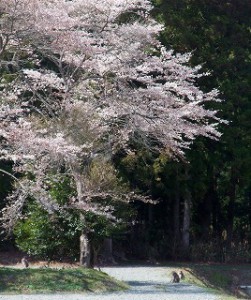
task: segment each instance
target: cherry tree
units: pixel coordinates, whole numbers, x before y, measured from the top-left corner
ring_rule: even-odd
[[[16,189],[9,197],[8,205],[2,212],[5,227],[11,228],[22,214],[22,209],[28,197],[33,197],[46,209],[51,212],[62,209],[50,195],[50,180],[58,180],[63,170],[71,179],[77,194],[63,208],[75,207],[81,211],[89,211],[112,218],[113,207],[102,200],[111,197],[116,200],[128,201],[137,195],[125,194],[118,189],[114,191],[96,181],[94,185],[90,176],[90,167],[92,163],[101,159],[108,161],[113,153],[120,149],[129,149],[128,142],[135,137],[146,147],[165,150],[174,155],[182,155],[184,151],[198,135],[217,139],[221,136],[217,129],[217,124],[222,121],[216,116],[216,111],[206,109],[203,104],[209,101],[219,101],[217,89],[205,93],[195,84],[199,77],[209,75],[200,73],[200,66],[193,68],[188,65],[191,54],[179,55],[165,49],[158,40],[158,34],[163,28],[150,17],[151,6],[148,0],[71,0],[0,0],[0,54],[1,72],[0,113],[1,159],[13,161],[14,172],[24,174],[16,182]],[[84,231],[81,237],[83,248],[88,249],[88,240]],[[82,263],[88,264],[86,257],[82,258]]]

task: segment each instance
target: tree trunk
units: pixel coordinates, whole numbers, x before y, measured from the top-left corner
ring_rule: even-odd
[[[228,222],[227,227],[227,251],[231,251],[231,246],[233,238],[233,229],[235,210],[236,190],[237,185],[236,172],[233,166],[231,169],[229,193],[229,201],[227,209]]]
[[[96,245],[92,243],[91,242],[90,249],[91,247],[90,263],[90,267],[93,268],[96,266],[100,269],[100,267],[102,263],[103,262],[99,260],[98,257],[100,251],[101,245]]]
[[[191,200],[191,193],[188,186],[185,187],[184,200],[184,206],[183,219],[182,238],[182,251],[185,259],[186,258],[189,256],[190,242],[190,228]],[[188,171],[187,166],[186,168],[186,172],[187,186],[189,181]]]
[[[113,255],[113,243],[112,238],[105,238],[103,244],[103,253],[105,260],[106,263],[110,264],[114,264],[115,262]]]
[[[182,239],[183,250],[186,254],[187,253],[189,252],[190,242],[190,222],[191,200],[191,196],[190,192],[187,192],[187,195],[185,196],[184,203],[184,209],[183,220]]]
[[[87,235],[83,230],[80,236],[80,266],[87,267],[85,268],[90,268],[91,266],[91,255],[90,242]]]
[[[248,192],[248,198],[249,202],[248,200],[249,206],[248,204],[249,210],[248,209],[249,214],[248,212],[249,220],[249,230],[251,233],[251,187]]]
[[[201,233],[201,237],[203,241],[209,241],[207,240],[211,237],[209,236],[210,230],[210,225],[212,225],[212,212],[213,206],[212,206],[214,194],[213,182],[208,187],[208,189],[205,195],[204,196],[203,202],[201,206],[201,208],[200,215],[201,213],[200,221]]]
[[[174,234],[173,243],[173,256],[176,260],[178,251],[180,240],[180,195],[179,176],[178,171],[177,169],[176,175],[175,194],[174,201],[175,199],[173,210],[173,230]]]
[[[80,236],[80,252],[79,265],[88,268],[92,267],[91,266],[91,247],[88,235],[88,230],[86,227],[85,217],[82,212],[81,214],[80,212],[80,219],[82,223],[83,229]],[[77,192],[78,200],[79,202],[83,201],[83,181],[81,176],[81,172],[78,170],[74,170],[73,174],[75,181]]]
[[[154,216],[153,213],[153,204],[148,204],[148,223],[150,227],[153,223]]]
[[[221,205],[219,197],[217,190],[216,183],[214,186],[213,198],[212,207],[212,217],[213,231],[214,237],[219,237],[220,234],[221,236],[221,226],[222,222],[221,211]]]

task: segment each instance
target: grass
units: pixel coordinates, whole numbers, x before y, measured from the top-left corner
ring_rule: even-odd
[[[106,274],[97,270],[81,268],[29,268],[25,269],[9,267],[0,268],[0,294],[28,294],[35,293],[92,292],[103,292],[123,290],[127,288],[126,284],[111,278]],[[178,263],[180,264],[167,265],[175,270],[182,270],[185,274],[185,281],[212,290],[217,291],[221,300],[232,300],[237,299],[236,296],[248,299],[251,299],[251,297],[244,294],[244,292],[236,290],[237,285],[251,285],[251,265],[205,264],[190,264]]]
[[[44,269],[34,268],[23,269],[11,268],[0,268],[0,293],[23,294],[39,293],[72,292],[101,292],[122,290],[128,288],[125,284],[111,278],[106,274],[97,270],[81,268],[61,269],[56,269],[48,268]]]
[[[238,289],[238,285],[251,285],[251,264],[239,265],[215,264],[185,264],[183,266],[185,270],[186,281],[197,285],[218,291],[221,295],[221,300],[228,300],[237,299],[236,296],[247,299],[250,299],[250,295],[245,294],[242,290]],[[182,265],[178,267],[182,269]]]

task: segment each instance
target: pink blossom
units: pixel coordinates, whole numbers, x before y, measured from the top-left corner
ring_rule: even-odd
[[[167,50],[158,42],[158,35],[162,28],[150,15],[151,6],[148,0],[71,0],[6,0],[0,2],[2,37],[2,47],[0,51],[1,65],[6,68],[10,63],[13,67],[12,80],[8,82],[1,77],[0,130],[2,141],[1,159],[13,159],[16,170],[23,173],[22,192],[19,185],[10,200],[14,204],[5,210],[6,217],[14,214],[18,215],[27,195],[32,195],[44,206],[51,210],[59,208],[48,193],[48,174],[59,176],[61,167],[71,177],[77,194],[74,206],[86,210],[109,215],[112,208],[104,208],[91,200],[101,197],[116,196],[110,191],[101,191],[97,193],[89,183],[89,165],[99,157],[110,157],[114,151],[122,147],[127,150],[129,141],[137,132],[145,142],[145,146],[149,146],[149,138],[157,139],[160,148],[168,149],[169,152],[180,155],[198,135],[216,139],[221,137],[216,125],[221,121],[216,115],[216,111],[206,109],[203,104],[209,101],[219,101],[217,89],[205,94],[196,84],[196,79],[209,74],[200,74],[200,66],[193,68],[188,64],[192,54],[179,55]],[[124,14],[134,14],[134,20],[121,22]],[[35,179],[31,181],[26,178],[27,174],[33,174]],[[24,68],[22,56],[27,63]],[[4,53],[9,53],[7,62]]]

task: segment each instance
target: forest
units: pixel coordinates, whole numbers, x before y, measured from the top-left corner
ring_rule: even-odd
[[[251,6],[250,0],[213,1],[209,0],[127,0],[68,1],[64,0],[0,0],[0,164],[1,234],[0,251],[6,251],[13,247],[33,256],[49,259],[75,258],[84,266],[92,266],[99,261],[109,262],[126,259],[156,261],[190,261],[251,263]]]

